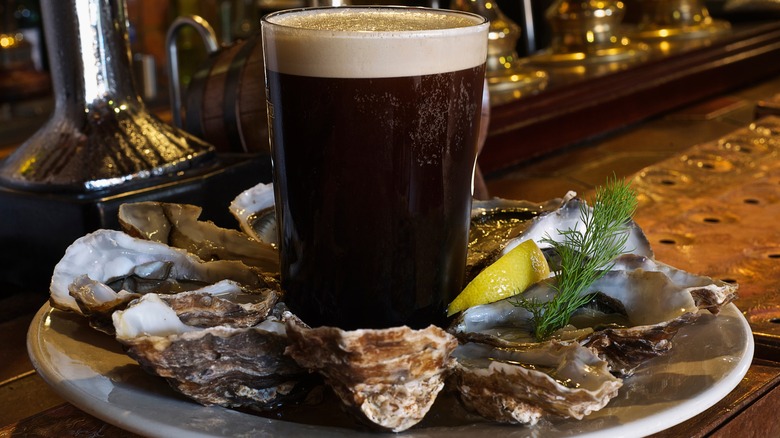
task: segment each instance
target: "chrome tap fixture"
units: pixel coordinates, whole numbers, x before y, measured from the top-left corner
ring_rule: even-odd
[[[163,122],[149,112],[136,91],[133,80],[124,0],[43,0],[41,4],[55,99],[55,108],[48,122],[13,153],[0,167],[0,183],[15,189],[34,191],[94,192],[104,190],[117,191],[129,184],[143,181],[151,177],[175,174],[192,168],[215,157],[212,146]]]

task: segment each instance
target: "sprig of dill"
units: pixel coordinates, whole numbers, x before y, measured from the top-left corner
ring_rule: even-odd
[[[592,211],[585,203],[581,204],[580,211],[581,219],[585,226],[585,232],[572,229],[558,231],[562,237],[560,243],[547,236],[541,241],[550,244],[560,259],[560,265],[554,270],[556,282],[553,286],[556,290],[555,298],[546,302],[541,302],[535,298],[528,299],[520,295],[515,304],[531,312],[535,338],[540,341],[547,338],[555,331],[567,325],[574,311],[588,302],[592,296],[583,293],[591,284],[607,273],[611,268],[616,257],[623,253],[623,249],[629,237],[628,224],[636,209],[637,201],[635,192],[625,180],[619,180],[614,176],[596,190]]]

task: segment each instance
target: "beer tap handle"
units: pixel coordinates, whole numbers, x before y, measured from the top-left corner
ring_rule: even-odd
[[[197,15],[191,15],[178,17],[173,21],[166,34],[166,40],[168,73],[170,82],[169,89],[170,103],[172,114],[173,125],[181,129],[182,125],[181,107],[182,109],[182,93],[179,74],[178,47],[176,43],[176,38],[181,29],[187,26],[193,27],[202,39],[209,56],[215,53],[219,50],[216,33],[209,23],[203,18]]]

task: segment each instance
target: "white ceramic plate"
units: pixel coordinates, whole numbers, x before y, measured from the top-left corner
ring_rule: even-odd
[[[165,437],[313,436],[317,437],[354,436],[378,437],[383,435],[367,432],[338,409],[312,407],[306,424],[269,418],[217,407],[203,407],[173,392],[163,380],[146,374],[134,361],[121,352],[121,347],[113,338],[92,330],[81,317],[55,310],[45,305],[33,320],[28,335],[28,348],[33,364],[41,376],[64,398],[79,408],[111,424],[142,435]],[[752,359],[754,346],[749,325],[737,308],[731,303],[716,318],[706,313],[693,325],[683,328],[674,339],[675,345],[670,354],[648,361],[636,374],[625,381],[619,395],[606,407],[580,421],[572,420],[543,421],[533,427],[497,425],[483,422],[463,412],[452,396],[441,396],[424,421],[402,435],[406,437],[449,438],[460,436],[493,438],[498,434],[511,437],[602,436],[642,436],[657,432],[689,419],[712,406],[734,389],[747,371]],[[457,425],[452,424],[452,418],[458,418]]]

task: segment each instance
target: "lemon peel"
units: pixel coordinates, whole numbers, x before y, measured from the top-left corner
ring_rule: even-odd
[[[550,268],[541,250],[533,240],[526,240],[505,254],[478,274],[449,305],[447,312],[450,316],[474,306],[494,302],[520,293],[533,284],[549,276]]]

